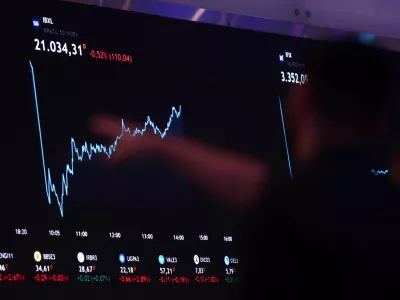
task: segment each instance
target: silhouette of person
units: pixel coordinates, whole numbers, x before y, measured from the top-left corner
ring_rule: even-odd
[[[384,176],[377,177],[370,174],[371,162],[370,152],[383,130],[383,118],[391,90],[392,72],[382,50],[347,41],[339,43],[326,43],[311,57],[312,61],[308,64],[311,83],[306,89],[294,90],[288,106],[288,119],[297,173],[293,181],[268,185],[252,219],[245,241],[245,296],[251,291],[273,299],[386,299],[400,296],[400,290],[398,285],[400,260],[397,254],[400,249],[400,238],[396,233],[400,228],[400,206],[397,191]]]
[[[178,168],[207,191],[217,196],[233,207],[249,211],[251,217],[250,228],[246,233],[244,260],[244,290],[246,298],[266,297],[280,299],[386,299],[392,291],[398,294],[400,235],[400,204],[394,198],[397,194],[389,184],[369,174],[370,168],[369,150],[380,135],[384,113],[389,97],[392,74],[383,51],[351,41],[325,43],[312,55],[308,67],[310,82],[305,88],[294,88],[285,106],[287,111],[288,131],[296,175],[293,181],[272,183],[268,164],[244,155],[223,151],[196,141],[178,138],[172,138],[162,142],[151,135],[123,140],[112,161],[116,162],[137,155],[154,155],[163,157]],[[91,127],[94,132],[113,139],[120,131],[120,120],[111,116],[95,116],[91,121]]]

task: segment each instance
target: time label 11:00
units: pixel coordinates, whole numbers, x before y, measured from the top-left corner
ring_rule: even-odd
[[[40,40],[35,38],[34,40],[35,44],[35,50],[38,51],[50,52],[54,53],[65,54],[69,56],[82,56],[83,54],[83,50],[86,49],[86,45],[84,43],[83,45],[71,43],[71,44],[67,43],[63,43],[56,41],[50,41]]]

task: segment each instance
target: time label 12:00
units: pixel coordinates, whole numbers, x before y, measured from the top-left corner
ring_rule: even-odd
[[[52,41],[40,40],[35,38],[34,40],[35,44],[35,50],[38,51],[42,51],[62,54],[62,53],[67,55],[70,56],[81,56],[83,55],[83,51],[86,47],[85,43],[84,45],[76,44],[63,43],[56,41]]]

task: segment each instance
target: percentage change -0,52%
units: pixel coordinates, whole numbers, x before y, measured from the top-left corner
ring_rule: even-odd
[[[114,53],[98,50],[91,50],[89,54],[92,58],[106,60],[115,61],[124,63],[128,63],[132,64],[133,60],[132,61],[132,56],[127,54]]]

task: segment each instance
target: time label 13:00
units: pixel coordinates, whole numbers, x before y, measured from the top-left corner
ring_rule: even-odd
[[[71,43],[72,44],[58,42],[56,41],[51,41],[49,42],[44,40],[34,39],[35,45],[35,50],[38,51],[44,51],[56,53],[63,53],[70,56],[72,55],[74,56],[78,55],[82,56],[83,54],[83,49],[82,45],[78,45]]]

